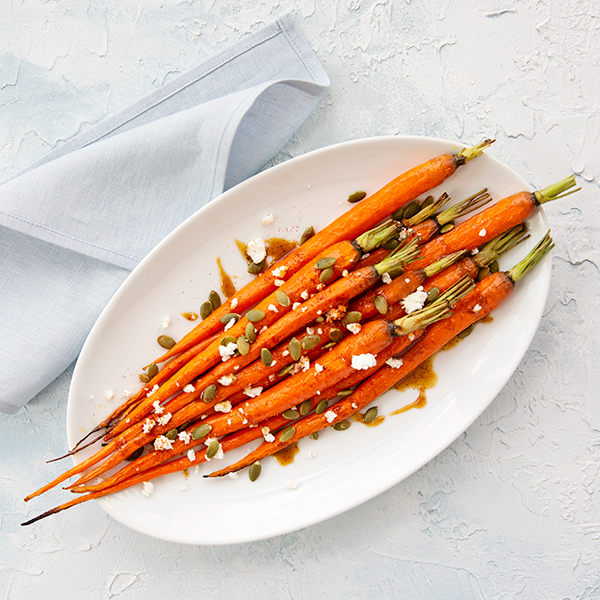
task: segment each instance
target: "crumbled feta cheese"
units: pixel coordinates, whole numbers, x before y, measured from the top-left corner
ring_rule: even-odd
[[[276,277],[283,277],[286,273],[288,269],[288,267],[284,265],[278,267],[273,270],[273,275]]]
[[[110,400],[114,399],[114,392],[110,390],[106,392],[106,397],[109,401]]]
[[[485,237],[486,233],[487,233],[485,228],[482,228],[479,232],[479,236],[481,237]]]
[[[157,423],[153,420],[149,418],[147,418],[144,422],[143,429],[143,433],[148,434],[156,424]]]
[[[235,380],[235,377],[232,375],[225,375],[223,376],[217,380],[220,384],[224,386],[228,386],[232,384]]]
[[[195,458],[195,451],[192,447],[191,449],[189,449],[187,453],[187,457],[190,462],[194,462]]]
[[[476,248],[471,251],[471,255],[475,256],[475,255],[479,253],[479,249],[477,248]]]
[[[188,488],[188,486],[184,484],[185,485],[180,486],[179,491],[186,491]]]
[[[229,330],[230,329],[235,325],[236,321],[236,319],[235,318],[231,318],[225,325],[224,328],[224,332]]]
[[[147,497],[151,496],[154,490],[154,484],[151,482],[147,482],[145,480],[142,484],[142,490],[141,492],[143,496]]]
[[[227,413],[231,411],[232,406],[230,401],[226,400],[216,404],[213,409],[217,412],[220,412]]]
[[[329,409],[326,413],[325,411],[325,417],[329,424],[330,423],[334,421],[337,416],[337,415],[334,411],[330,410]]]
[[[324,369],[324,368],[321,364],[317,363],[314,363],[315,372],[318,373],[322,372]]]
[[[266,249],[265,241],[261,238],[257,238],[250,241],[247,246],[246,251],[247,254],[255,264],[261,263],[265,259],[267,254]]]
[[[294,311],[301,306],[301,303],[299,302],[294,302],[292,306],[292,310]]]
[[[354,334],[358,334],[361,330],[361,325],[358,323],[351,323],[347,325],[346,326],[346,327],[350,332]]]
[[[309,335],[313,335],[315,333],[315,329],[312,327],[307,327],[306,329],[306,333]]]
[[[182,441],[185,445],[189,443],[191,439],[191,435],[186,431],[182,431],[178,433],[178,439]]]
[[[326,287],[324,283],[318,283],[316,287],[317,291],[322,291]]]
[[[279,311],[275,305],[273,304],[269,304],[267,309],[275,313],[278,313]]]
[[[156,414],[161,414],[164,412],[164,408],[161,406],[159,401],[157,400],[153,402],[154,412]]]
[[[291,480],[286,480],[286,487],[291,490],[293,490],[297,489],[299,485],[298,482]]]
[[[270,433],[270,429],[266,426],[261,428],[261,430],[263,437],[265,441],[270,443],[274,441],[275,441],[275,437]]]
[[[237,343],[233,342],[229,342],[228,344],[219,346],[219,352],[222,358],[222,361],[225,362],[233,356],[237,350]]]
[[[238,299],[239,298],[236,297],[232,298],[230,305],[231,308],[234,309],[238,306]]]
[[[284,357],[287,357],[289,355],[289,351],[288,350],[284,350],[282,353],[283,358]]]
[[[187,393],[191,393],[195,391],[195,389],[193,385],[192,384],[188,384],[183,388],[183,392]]]
[[[357,355],[352,356],[352,361],[351,365],[353,369],[360,370],[365,370],[370,368],[376,366],[377,362],[376,360],[376,356],[370,353],[363,354]]]
[[[347,277],[349,274],[348,270],[344,269],[342,272],[342,277]]]
[[[414,333],[409,333],[407,337],[408,337],[409,341],[413,341],[415,338]]]
[[[170,440],[165,436],[161,435],[156,438],[154,442],[154,446],[155,450],[171,450],[172,448],[172,444]]]
[[[303,300],[307,300],[309,297],[308,291],[306,290],[304,290],[300,295]]]
[[[170,413],[166,413],[166,414],[162,416],[157,419],[158,424],[162,426],[166,425],[171,419],[172,418],[172,414]]]
[[[422,308],[423,308],[424,304],[427,299],[427,293],[422,290],[418,290],[408,295],[400,301],[407,315],[411,313]]]
[[[400,368],[403,364],[403,360],[398,358],[389,358],[386,362],[387,365],[394,369]]]
[[[159,387],[156,383],[153,388],[145,395],[148,397],[149,397],[155,393],[159,388]]]
[[[264,326],[260,329],[259,334],[260,334],[267,330],[269,328],[266,325]]]
[[[281,279],[275,279],[274,282],[275,286],[280,287],[285,284],[285,281]]]
[[[481,305],[477,304],[473,307],[473,312],[476,313],[480,312],[482,308]]]
[[[253,398],[258,396],[262,393],[263,389],[263,387],[256,387],[246,386],[248,387],[244,388],[244,392],[248,397]]]
[[[387,272],[382,275],[382,280],[384,284],[388,284],[391,283],[392,279],[389,273],[388,274]]]
[[[169,316],[165,316],[167,317],[164,317],[162,325],[163,325],[163,328],[167,328],[170,326],[171,320]]]
[[[231,472],[227,474],[230,478],[234,480],[238,480],[239,478],[239,474],[236,472]]]
[[[309,451],[308,454],[308,458],[315,458],[317,455],[317,453],[313,451]]]
[[[269,214],[262,219],[261,218],[261,223],[266,226],[274,222],[274,218],[272,214]]]
[[[410,282],[410,278],[405,278],[405,283],[409,284]]]
[[[126,399],[130,398],[133,394],[132,392],[128,390],[124,390],[121,395],[122,398]]]
[[[307,309],[307,307],[306,306],[302,306],[301,308],[301,312],[305,312]]]

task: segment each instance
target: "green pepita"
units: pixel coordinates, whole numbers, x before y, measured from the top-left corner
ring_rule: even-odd
[[[371,422],[377,417],[378,413],[378,408],[376,407],[370,407],[365,413],[363,418],[363,422],[365,423],[369,423]]]
[[[382,314],[386,314],[388,311],[388,305],[387,301],[385,297],[381,295],[377,295],[374,299],[374,305],[378,312]]]
[[[337,344],[337,342],[331,341],[323,345],[322,348],[323,350],[327,350],[331,348]]]
[[[256,481],[259,477],[261,473],[261,466],[260,462],[257,461],[251,465],[249,469],[249,478],[252,482]]]
[[[244,356],[248,354],[250,350],[250,345],[246,337],[244,336],[240,336],[237,340],[237,347],[240,354],[240,355]]]
[[[282,413],[282,416],[286,419],[291,420],[295,420],[299,418],[300,417],[300,413],[296,410],[292,409],[288,409]]]
[[[200,316],[202,320],[206,319],[213,312],[214,308],[211,302],[209,301],[204,301],[200,307]]]
[[[212,305],[215,310],[221,306],[221,300],[220,296],[217,291],[213,290],[211,290],[208,296],[208,300]]]
[[[275,298],[280,305],[286,307],[290,305],[290,300],[288,296],[283,290],[279,289],[275,291]]]
[[[245,336],[249,343],[252,344],[256,339],[256,330],[253,324],[249,322],[246,326],[245,331]]]
[[[180,432],[185,430],[191,423],[191,421],[187,421],[187,422],[177,427],[177,431]]]
[[[367,194],[366,193],[365,191],[356,191],[349,195],[347,201],[351,203],[355,203],[360,201],[365,198]]]
[[[310,434],[311,439],[316,440],[320,439],[319,438],[319,432],[314,432]]]
[[[283,430],[279,435],[279,441],[283,443],[288,441],[294,436],[295,432],[295,427],[291,426]]]
[[[393,220],[400,221],[402,220],[404,216],[405,209],[406,208],[402,207],[392,213],[391,217]]]
[[[479,270],[475,280],[478,282],[482,280],[490,274],[490,270],[488,267],[484,267]]]
[[[220,322],[224,325],[228,324],[230,320],[235,319],[235,323],[236,322],[242,317],[238,314],[236,313],[227,313],[220,318]]]
[[[344,336],[343,332],[339,329],[338,328],[334,328],[330,330],[329,336],[332,341],[337,342],[341,341],[342,340]]]
[[[299,361],[301,354],[301,345],[299,341],[294,337],[290,342],[288,347],[290,354],[291,358],[295,361]]]
[[[265,317],[265,313],[263,311],[257,309],[249,310],[245,317],[252,323],[258,322],[261,320]]]
[[[206,450],[206,456],[208,459],[212,459],[218,452],[220,448],[220,444],[218,440],[213,440],[209,445]]]
[[[178,433],[177,428],[173,428],[165,433],[165,437],[168,439],[172,441],[176,439]]]
[[[207,436],[210,432],[212,430],[212,426],[209,424],[202,424],[194,429],[192,433],[192,437],[196,440],[200,440]]]
[[[305,416],[310,412],[311,406],[311,402],[310,400],[306,400],[300,404],[299,409],[298,409],[301,416]]]
[[[151,364],[146,371],[148,376],[152,379],[153,378],[157,375],[158,371],[159,370],[157,365],[155,364]]]
[[[207,403],[213,400],[216,394],[217,388],[215,384],[211,384],[204,389],[201,395],[202,400]]]
[[[319,280],[321,283],[325,283],[333,277],[334,272],[332,268],[327,268],[323,270],[322,269],[320,276],[319,275]]]
[[[338,392],[337,391],[337,396],[341,398],[347,397],[353,394],[354,390],[350,389],[346,389],[348,390],[342,390]]]
[[[166,349],[171,349],[175,344],[176,343],[174,339],[169,336],[164,335],[160,335],[157,339],[158,344],[162,347]]]
[[[325,257],[321,259],[315,264],[316,269],[323,270],[331,267],[335,264],[336,260],[334,257]]]
[[[434,198],[431,194],[430,196],[427,196],[425,200],[422,203],[422,208],[424,208],[434,203]]]
[[[232,336],[226,336],[222,338],[219,345],[226,346],[230,343],[237,343],[237,338],[236,338]]]
[[[306,228],[302,235],[300,239],[300,245],[304,244],[309,239],[315,235],[315,230],[313,226],[308,226],[310,227]]]
[[[454,229],[455,226],[453,222],[448,222],[450,223],[447,223],[440,228],[440,233],[443,234],[447,233],[453,229]]]
[[[405,219],[409,219],[416,215],[421,209],[419,202],[415,201],[413,201],[405,207],[403,218]]]
[[[343,324],[346,325],[354,323],[359,323],[362,318],[362,314],[358,311],[352,311],[348,313],[347,313],[343,320]]]
[[[469,336],[472,332],[475,324],[473,324],[468,327],[455,336],[460,339],[463,339]]]
[[[291,363],[279,370],[278,375],[279,377],[283,377],[289,374],[295,366],[294,363]]]
[[[398,247],[400,243],[398,239],[393,238],[391,239],[386,241],[382,244],[382,248],[386,250],[392,250]]]
[[[253,274],[258,274],[262,273],[266,265],[266,260],[264,260],[259,263],[250,262],[247,269],[248,273]]]
[[[324,400],[320,401],[315,409],[315,414],[320,414],[326,411],[329,405],[329,404],[328,400],[324,399]]]
[[[151,379],[146,373],[142,373],[140,374],[139,375],[139,380],[143,383],[149,383]]]
[[[439,296],[440,295],[440,291],[438,287],[434,286],[427,293],[427,300],[428,302],[432,302],[436,300]]]
[[[307,336],[302,340],[301,345],[303,349],[308,350],[314,349],[321,341],[320,335],[312,334]]]
[[[337,431],[342,431],[346,430],[350,428],[351,424],[349,421],[345,420],[340,422],[333,425],[333,429]]]
[[[271,352],[266,348],[262,348],[260,353],[261,359],[264,365],[268,367],[272,365],[273,359]]]
[[[127,461],[131,461],[135,460],[140,457],[143,453],[144,449],[144,446],[142,446],[136,450],[125,459]]]
[[[497,260],[494,260],[489,266],[490,271],[491,273],[495,273],[499,271],[499,264]]]

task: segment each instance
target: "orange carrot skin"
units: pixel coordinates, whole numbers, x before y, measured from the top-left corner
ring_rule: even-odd
[[[441,292],[445,291],[465,276],[475,279],[479,271],[479,267],[468,255],[456,263],[448,267],[439,273],[427,279],[423,284],[424,290],[428,291],[436,286]]]
[[[197,343],[221,328],[220,317],[234,311],[231,306],[232,299],[237,298],[236,311],[242,312],[254,305],[276,289],[274,281],[280,277],[274,274],[275,269],[283,265],[287,267],[288,275],[294,274],[305,264],[334,243],[343,240],[352,239],[371,228],[394,211],[426,192],[442,183],[455,172],[464,162],[462,155],[443,154],[405,172],[370,196],[358,203],[300,246],[295,249],[225,302],[206,319],[197,326],[167,353],[154,362],[161,362]]]
[[[520,192],[499,201],[464,221],[448,232],[435,238],[423,246],[420,257],[406,266],[406,270],[420,269],[429,265],[441,257],[463,249],[472,250],[504,233],[509,229],[519,224],[532,215],[537,207],[535,195],[529,192]]]

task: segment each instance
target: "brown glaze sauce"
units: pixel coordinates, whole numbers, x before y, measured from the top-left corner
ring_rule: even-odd
[[[433,368],[433,362],[434,356],[430,356],[410,374],[398,383],[394,388],[400,391],[404,391],[408,389],[417,389],[419,392],[419,396],[414,402],[391,413],[393,415],[402,413],[414,408],[423,408],[427,403],[425,391],[434,387],[438,381],[438,377]]]
[[[217,264],[219,269],[220,281],[221,290],[226,297],[229,298],[235,294],[236,290],[232,280],[230,276],[226,272],[223,267],[219,256],[217,259]]]
[[[362,423],[368,427],[374,427],[380,425],[385,420],[385,416],[379,415],[374,419],[368,423],[364,423],[364,418],[366,411],[365,413],[357,412],[350,418],[354,421]]]
[[[295,455],[299,452],[299,448],[297,443],[294,443],[280,450],[273,455],[274,457],[280,465],[285,466],[293,463]]]
[[[271,261],[268,261],[268,265],[277,261],[297,247],[298,243],[292,240],[287,240],[283,238],[273,237],[265,239],[265,244],[267,248],[267,260],[270,256]],[[235,239],[236,245],[241,254],[247,262],[251,262],[247,254],[247,244],[239,240]]]

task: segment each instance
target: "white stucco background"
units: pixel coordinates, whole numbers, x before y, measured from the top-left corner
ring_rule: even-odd
[[[266,541],[223,547],[189,547],[149,539],[114,522],[92,502],[27,528],[19,527],[27,512],[21,498],[60,471],[43,461],[65,451],[65,414],[70,372],[65,373],[15,416],[0,416],[0,598],[192,598],[281,598],[592,599],[600,599],[600,370],[597,363],[600,232],[598,181],[600,176],[600,2],[568,0],[526,1],[504,0],[381,0],[181,1],[172,0],[72,2],[3,0],[0,4],[0,180],[9,176],[61,142],[116,111],[267,22],[290,11],[331,77],[331,86],[313,114],[275,160],[280,161],[329,144],[373,135],[408,134],[442,137],[471,145],[486,135],[498,139],[490,153],[517,171],[534,186],[542,186],[575,172],[584,190],[545,209],[556,241],[551,289],[540,328],[519,369],[488,409],[458,440],[417,473],[372,501],[317,526]]]

